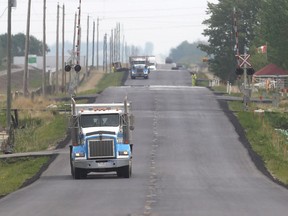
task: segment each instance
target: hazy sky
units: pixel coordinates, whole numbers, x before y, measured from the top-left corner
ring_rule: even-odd
[[[93,23],[99,17],[100,21],[99,30],[99,37],[102,42],[105,32],[110,38],[111,30],[115,28],[117,23],[120,23],[121,29],[121,38],[129,45],[134,45],[144,47],[146,42],[152,42],[154,45],[154,54],[169,54],[170,49],[176,47],[182,42],[186,40],[191,43],[198,40],[206,40],[202,34],[204,27],[201,22],[206,18],[207,0],[112,0],[81,0],[81,24],[82,32],[81,41],[86,43],[87,35],[87,17],[90,16],[89,33],[89,41],[92,42],[93,30]],[[73,41],[74,24],[75,14],[78,13],[79,0],[46,0],[46,16],[47,25],[46,32],[46,41],[48,45],[54,45],[56,40],[57,2],[61,6],[60,13],[60,35],[62,26],[62,15],[63,5],[65,5],[65,41]],[[28,0],[17,0],[17,7],[12,9],[12,34],[21,33],[26,33],[26,29],[28,5]],[[30,34],[42,41],[43,35],[42,25],[43,21],[43,0],[31,0],[31,15]],[[0,34],[7,33],[7,10],[8,0],[0,0]],[[219,0],[208,0],[208,1],[216,4]],[[62,40],[62,34],[58,39]]]

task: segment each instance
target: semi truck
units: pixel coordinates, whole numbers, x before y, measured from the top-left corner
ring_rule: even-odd
[[[132,155],[133,145],[131,142],[131,133],[134,128],[133,124],[134,120],[134,117],[131,112],[131,104],[125,96],[124,102],[118,103],[106,103],[84,104],[76,104],[75,98],[71,97],[71,116],[70,127],[72,144],[70,146],[70,159],[71,173],[73,178],[76,179],[86,178],[88,173],[95,172],[116,172],[118,177],[130,178],[132,173]]]
[[[148,66],[149,71],[157,70],[157,68],[156,57],[154,56],[147,56]]]
[[[135,79],[137,77],[143,77],[144,79],[148,79],[149,77],[149,72],[147,58],[146,56],[131,56],[129,57],[130,71],[130,75],[131,79]]]

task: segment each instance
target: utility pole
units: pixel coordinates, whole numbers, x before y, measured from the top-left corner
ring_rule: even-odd
[[[11,9],[12,5],[11,0],[8,0],[8,14],[7,32],[7,100],[6,119],[6,128],[7,132],[10,128],[11,120],[11,60],[12,56],[11,53],[11,49],[12,45],[11,44]]]
[[[59,76],[59,9],[60,7],[58,2],[57,7],[57,16],[56,33],[56,79],[55,77],[56,85],[56,94],[58,94],[59,84],[58,80]]]
[[[245,62],[244,67],[244,86],[246,90],[247,87],[247,65]],[[245,43],[244,48],[244,58],[246,58],[247,54],[247,48]]]
[[[122,44],[122,48],[121,57],[121,61],[124,62],[125,48],[125,37],[123,34]]]
[[[112,39],[113,43],[112,41],[113,47],[113,58],[112,62],[118,61],[117,60],[117,54],[118,56],[117,51],[117,24],[115,29],[114,27],[114,37]]]
[[[103,50],[103,72],[104,70],[107,74],[107,33],[106,35],[105,33],[104,40],[103,47],[104,45]]]
[[[94,54],[95,50],[94,52],[95,44],[95,21],[93,21],[93,32],[92,47],[92,68],[94,68]]]
[[[74,24],[74,28],[73,41],[72,56],[73,54],[72,59],[72,63],[74,66],[75,62],[75,56],[76,50],[75,52],[76,37],[77,20],[77,13],[75,13]],[[69,84],[71,83],[72,75],[71,77],[71,72],[69,72]]]
[[[45,81],[46,65],[46,0],[44,0],[43,7],[43,43],[42,47],[43,46],[42,50],[43,54],[43,64],[42,81],[42,93],[44,98],[45,96],[45,90],[46,86]]]
[[[24,96],[28,96],[28,59],[30,38],[30,18],[31,4],[31,0],[28,0],[28,6],[27,23],[26,31],[25,48],[25,60],[24,71],[23,86],[23,90]]]
[[[117,60],[120,61],[121,57],[121,32],[120,23],[118,23],[117,28],[117,55],[118,53],[117,58]]]
[[[99,16],[97,19],[97,71],[99,67]]]
[[[89,77],[88,70],[88,64],[89,56],[88,58],[89,52],[89,14],[87,17],[87,33],[86,48],[86,66],[85,77],[87,80],[88,75]]]
[[[81,40],[81,21],[80,23],[81,15],[81,0],[79,0],[78,15],[78,32],[77,37],[78,35],[77,42],[77,65],[80,65],[80,54],[81,48],[80,50]]]
[[[65,6],[63,3],[62,14],[62,92],[66,92],[66,73],[64,69],[65,64],[64,59],[64,55],[65,39]]]
[[[111,30],[110,43],[110,54],[109,65],[110,67],[114,59],[114,43],[113,42],[114,38],[113,29]]]

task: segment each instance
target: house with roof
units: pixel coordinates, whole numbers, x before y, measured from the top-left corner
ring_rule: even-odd
[[[280,89],[280,90],[288,87],[288,71],[285,70],[281,68],[276,65],[271,63],[259,70],[254,73],[252,78],[253,82],[253,85],[256,87],[270,89],[276,88]]]

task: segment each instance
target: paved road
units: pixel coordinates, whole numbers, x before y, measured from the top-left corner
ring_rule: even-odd
[[[132,80],[128,79],[125,87],[109,88],[97,97],[97,102],[119,102],[127,95],[132,102],[135,118],[135,130],[133,134],[134,147],[133,174],[132,178],[126,179],[117,178],[114,173],[89,175],[87,180],[74,180],[70,177],[68,148],[64,149],[39,180],[31,185],[5,197],[0,200],[0,215],[11,216],[31,215],[52,216],[64,215],[75,216],[83,215],[116,216],[195,216],[272,216],[280,216],[287,215],[288,209],[288,190],[276,184],[260,172],[252,161],[234,126],[217,101],[217,97],[209,89],[197,87],[190,87],[190,75],[184,71],[157,71],[151,72],[149,80],[140,79]]]

